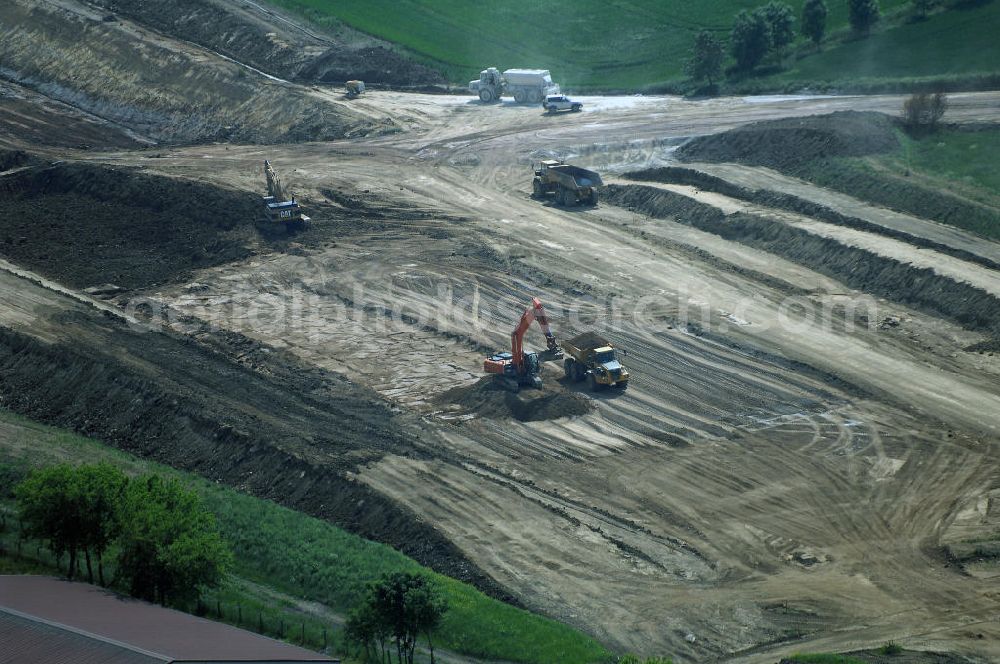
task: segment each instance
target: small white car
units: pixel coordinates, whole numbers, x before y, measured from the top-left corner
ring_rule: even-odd
[[[549,113],[554,113],[563,110],[568,110],[572,112],[578,112],[582,110],[582,102],[573,101],[568,97],[564,95],[548,95],[542,103],[544,109]]]

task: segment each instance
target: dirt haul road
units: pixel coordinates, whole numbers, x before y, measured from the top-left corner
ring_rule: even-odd
[[[531,161],[557,156],[611,175],[671,162],[672,149],[687,137],[717,132],[754,121],[855,109],[897,113],[899,97],[727,99],[692,103],[670,98],[584,98],[585,113],[552,118],[516,105],[485,106],[459,98],[374,92],[350,105],[355,112],[408,129],[394,136],[281,148],[212,145],[150,152],[124,152],[84,158],[189,177],[247,190],[261,188],[260,163],[268,157],[317,220],[294,247],[199,271],[188,283],[149,289],[144,297],[291,352],[307,362],[342,373],[422,419],[417,455],[388,451],[358,469],[356,479],[418,513],[525,604],[585,629],[613,646],[692,662],[727,660],[770,662],[792,651],[846,650],[895,640],[907,646],[962,652],[986,661],[1000,657],[1000,604],[995,567],[950,559],[945,545],[995,533],[999,507],[1000,358],[961,350],[996,334],[988,322],[963,329],[953,295],[965,287],[988,306],[997,296],[995,271],[976,262],[890,238],[682,187],[618,183],[625,204],[566,210],[529,199]],[[532,295],[543,299],[559,338],[596,328],[627,350],[634,383],[627,392],[594,394],[592,413],[526,422],[483,412],[481,397],[462,399],[453,388],[475,390],[484,353],[509,343],[509,332]],[[953,121],[997,121],[1000,93],[952,95],[949,116]],[[574,391],[551,364],[542,377],[555,389]],[[853,200],[845,215],[878,217],[883,212]],[[986,242],[961,235],[954,242],[966,248]],[[540,334],[530,331],[528,346],[541,348]],[[853,265],[873,266],[859,282]],[[357,224],[330,223],[345,214]],[[910,292],[918,279],[929,291]],[[821,202],[837,210],[840,197]]]

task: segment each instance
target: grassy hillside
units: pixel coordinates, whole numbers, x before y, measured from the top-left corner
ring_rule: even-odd
[[[997,156],[1000,152],[1000,129],[986,129],[978,131],[964,131],[945,129],[934,134],[915,139],[899,132],[900,148],[889,153],[868,157],[821,160],[811,164],[798,174],[824,186],[898,210],[958,227],[995,240],[1000,240],[1000,175],[997,169]]]
[[[709,28],[726,37],[736,11],[765,4],[764,0],[707,0],[703,2],[683,2],[679,0],[551,0],[544,2],[521,0],[487,3],[472,3],[460,0],[436,0],[432,3],[415,0],[376,0],[340,2],[336,0],[269,0],[322,24],[334,25],[341,22],[403,46],[441,65],[450,80],[463,83],[477,77],[482,68],[493,64],[502,69],[514,67],[538,67],[550,69],[556,80],[572,91],[589,88],[632,89],[681,78],[683,64],[698,29]],[[847,25],[847,0],[830,0],[830,30]],[[881,0],[884,11],[902,5],[907,0]],[[788,0],[798,17],[803,0]]]
[[[233,577],[224,588],[207,596],[209,609],[217,599],[234,607],[238,602],[252,627],[260,609],[272,626],[281,618],[293,639],[303,621],[315,640],[322,626],[314,613],[309,616],[294,611],[294,621],[280,609],[297,605],[296,598],[317,602],[342,616],[353,604],[366,583],[390,571],[420,571],[435,579],[451,604],[435,644],[454,651],[481,658],[541,664],[609,661],[610,654],[591,638],[567,626],[489,598],[472,587],[430,571],[392,548],[359,538],[325,522],[181,472],[108,448],[99,442],[38,424],[0,409],[0,486],[3,494],[32,467],[64,462],[73,463],[108,461],[130,473],[153,472],[176,477],[195,490],[216,515],[221,531],[233,550],[236,562]],[[44,569],[32,564],[14,564],[9,560],[0,564],[0,571],[37,571]],[[0,508],[11,511],[9,498]],[[6,550],[12,550],[13,542],[5,541]]]
[[[804,82],[843,81],[855,84],[861,79],[941,77],[1000,71],[1000,2],[993,0],[963,9],[951,9],[932,15],[925,21],[905,23],[872,35],[866,39],[846,42],[797,61],[785,72],[769,79],[774,82],[800,81]]]

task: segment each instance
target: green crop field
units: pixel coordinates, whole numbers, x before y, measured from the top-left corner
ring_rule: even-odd
[[[184,473],[108,448],[99,442],[38,424],[0,409],[0,483],[7,493],[10,484],[32,467],[58,463],[110,462],[131,474],[154,472],[178,478],[197,492],[216,515],[222,533],[236,557],[233,577],[223,588],[208,595],[209,610],[217,598],[233,607],[238,601],[252,626],[260,609],[272,624],[282,615],[280,608],[266,602],[268,594],[246,588],[265,585],[284,596],[319,602],[341,616],[350,609],[366,583],[390,571],[422,571],[436,580],[451,605],[434,645],[477,658],[542,664],[611,661],[611,654],[595,640],[563,624],[489,598],[471,586],[432,572],[387,546],[362,539],[328,523]],[[0,571],[38,571],[42,569],[32,564],[16,566],[8,560],[0,565]],[[304,622],[314,641],[320,628],[314,616]],[[293,640],[300,627],[297,613],[294,625],[287,623]],[[9,502],[1,507],[10,512]]]
[[[450,0],[423,2],[416,0],[268,0],[321,24],[334,25],[341,23],[400,45],[439,66],[452,82],[464,83],[477,77],[483,67],[494,65],[500,68],[547,68],[568,91],[591,89],[637,90],[646,86],[682,78],[683,64],[697,31],[706,27],[726,38],[734,16],[739,10],[766,4],[763,0],[707,0],[703,2],[684,2],[677,0],[550,0],[546,2],[519,0],[485,3]],[[847,0],[827,0],[830,7],[829,28],[834,29],[847,25]],[[882,0],[883,11],[901,6],[907,0]],[[798,17],[803,0],[788,0]]]
[[[905,23],[872,35],[866,39],[846,42],[797,61],[788,70],[769,79],[773,81],[821,82],[826,81],[851,83],[863,79],[946,77],[1000,71],[1000,2],[992,1],[963,9],[951,9],[932,15],[925,21]]]

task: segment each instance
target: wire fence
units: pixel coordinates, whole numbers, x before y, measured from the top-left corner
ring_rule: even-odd
[[[325,652],[338,649],[342,642],[342,632],[333,622],[291,607],[284,607],[249,596],[246,601],[234,601],[217,597],[217,593],[234,591],[221,589],[205,592],[192,606],[179,608],[195,615],[227,623],[243,629],[315,650]],[[68,556],[57,556],[41,542],[22,538],[15,524],[0,512],[0,558],[49,571],[68,576]],[[75,581],[90,581],[83,557],[78,555]],[[105,578],[109,583],[113,577],[113,566],[105,564]],[[94,583],[99,582],[95,560],[93,564]]]

